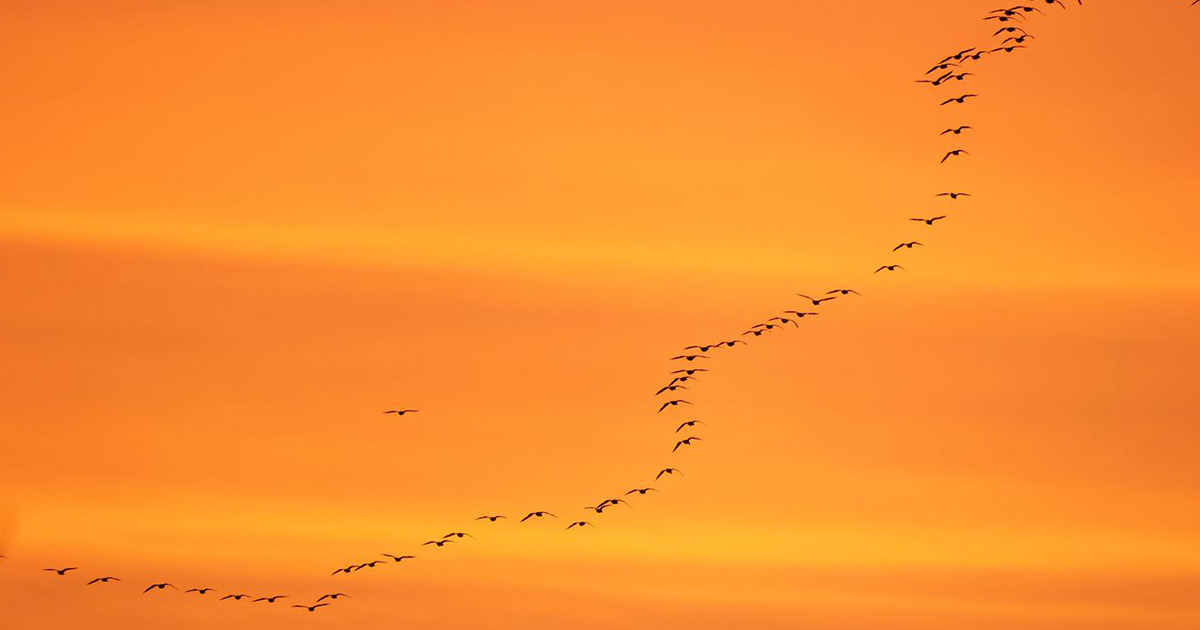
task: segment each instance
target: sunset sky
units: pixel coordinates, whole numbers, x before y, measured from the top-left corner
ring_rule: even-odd
[[[19,629],[401,628],[455,629],[1170,630],[1197,627],[1200,583],[1200,9],[1183,0],[1094,0],[1030,20],[1031,47],[969,68],[980,75],[939,88],[913,82],[945,55],[994,41],[983,0],[746,1],[573,0],[7,1],[0,40],[0,289],[0,594],[0,627]],[[858,289],[789,330],[718,355],[686,396],[695,406],[656,413],[672,358],[686,345],[721,340],[841,285]],[[331,570],[388,553],[418,555],[412,562],[330,577]],[[646,484],[661,490],[595,516],[580,508]],[[677,424],[693,418],[703,442],[671,454]],[[558,520],[476,523],[479,514],[521,515],[549,509]],[[218,590],[205,596],[140,591],[159,581]],[[338,590],[352,595],[312,614],[290,607]],[[235,592],[291,596],[275,604],[215,601]],[[454,530],[476,536],[440,549],[420,545]],[[964,91],[982,95],[962,106],[937,106]],[[975,194],[956,203],[933,195],[944,189]],[[961,146],[972,155],[938,164],[944,152]],[[380,413],[398,405],[422,410],[402,418]],[[962,123],[976,128],[957,138],[937,134]],[[950,215],[931,228],[908,217]],[[667,465],[686,476],[652,480]],[[41,569],[80,566],[62,578]],[[84,586],[104,574],[123,583]],[[886,262],[908,271],[873,275]],[[909,239],[925,247],[891,253]]]

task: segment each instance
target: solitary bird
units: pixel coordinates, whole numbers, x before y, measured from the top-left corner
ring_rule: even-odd
[[[518,522],[524,522],[529,519],[533,517],[541,518],[547,516],[557,518],[557,516],[547,511],[537,511],[529,513]]]
[[[67,572],[79,569],[76,567],[67,567],[62,569],[48,568],[44,569],[44,571],[51,571],[56,573],[60,576],[65,576]]]
[[[474,520],[487,520],[494,523],[499,519],[503,519],[508,517],[502,515],[484,515],[479,517]]]
[[[890,271],[888,272],[899,270],[904,270],[903,266],[896,264],[898,265],[884,265],[877,269],[874,273],[878,273],[885,270]]]
[[[468,533],[462,532],[451,532],[442,537],[443,539],[455,537],[458,538],[470,537],[475,538],[474,536]]]
[[[971,155],[964,149],[957,149],[947,152],[941,160],[940,163],[946,162],[949,158],[954,157],[965,155]]]
[[[328,606],[328,603],[320,603],[309,606],[301,605],[293,605],[292,608],[300,608],[305,609],[309,612],[315,612],[317,608]]]
[[[96,578],[88,582],[87,585],[90,585],[98,583],[107,583],[111,581],[122,581],[118,578],[110,576]]]
[[[147,593],[154,589],[163,590],[167,587],[170,587],[177,590],[175,586],[169,583],[157,583],[149,585],[146,589],[144,589],[143,593]]]
[[[978,97],[978,94],[965,94],[958,97],[951,98],[943,102],[942,102],[940,106],[944,106],[953,103],[961,104],[965,103],[966,99],[971,98]]]
[[[673,374],[679,374],[681,373],[686,375],[691,376],[698,372],[705,372],[709,369],[701,368],[691,368],[689,369],[685,369],[675,370],[670,373]]]
[[[417,409],[393,409],[382,412],[385,414],[395,414],[399,416],[402,416],[408,413],[414,413],[420,411]]]
[[[1011,45],[1007,46],[1002,46],[998,48],[993,49],[991,52],[995,53],[998,52],[1012,53],[1016,50],[1027,48],[1027,46],[1021,45]]]
[[[921,242],[914,241],[909,242],[901,243],[895,247],[892,251],[894,252],[904,248],[912,249],[915,246],[923,246]]]
[[[594,526],[593,524],[587,521],[576,521],[567,526],[568,530],[572,528],[577,526],[581,527],[586,526]]]
[[[423,543],[423,545],[421,546],[434,545],[440,548],[449,543],[456,542],[451,539],[443,539],[441,540],[434,540]]]
[[[688,387],[681,385],[677,385],[671,384],[664,387],[657,391],[655,395],[660,395],[666,392],[673,392],[680,389],[685,390],[689,389]]]
[[[673,357],[671,360],[676,360],[683,359],[690,362],[698,358],[703,359],[708,359],[708,356],[696,355],[681,355]]]
[[[680,432],[684,428],[689,427],[693,427],[697,425],[705,425],[705,423],[701,421],[695,420],[687,421],[679,425],[675,432],[676,433]]]
[[[828,291],[827,294],[836,294],[847,295],[852,294],[857,295],[861,295],[860,293],[852,289],[833,289],[835,290]]]
[[[655,480],[657,480],[664,475],[671,475],[678,474],[682,476],[681,470],[674,468],[664,468],[656,475]]]
[[[836,299],[836,296],[818,298],[814,298],[806,295],[797,293],[797,295],[808,300],[812,302],[813,306],[820,306],[824,302]]]
[[[735,339],[731,340],[722,342],[717,345],[724,345],[731,348],[740,343],[741,344],[746,345],[746,341]]]
[[[944,135],[950,133],[957,135],[962,135],[963,131],[973,129],[973,127],[967,125],[964,125],[953,128],[949,128],[943,131],[940,135]]]
[[[910,218],[909,221],[923,222],[930,226],[933,226],[935,222],[947,218],[947,215],[940,215],[930,218]]]
[[[206,587],[204,588],[195,588],[187,589],[184,593],[190,593],[194,592],[200,595],[203,595],[215,589]]]
[[[936,195],[940,197],[943,196],[948,197],[952,200],[956,200],[960,197],[966,197],[973,196],[969,193],[963,192],[943,192]]]
[[[390,558],[395,562],[401,562],[406,559],[415,559],[415,556],[409,555],[398,555],[400,556],[384,553],[380,555]]]
[[[677,406],[680,404],[687,404],[691,405],[694,403],[681,399],[676,399],[665,402],[658,411],[660,413],[667,408]]]
[[[260,602],[275,603],[276,600],[289,597],[285,595],[274,595],[276,596],[264,597],[260,597],[252,601],[255,602]]]
[[[692,436],[684,439],[677,442],[672,450],[673,453],[682,446],[691,446],[693,441],[703,441],[702,438]]]
[[[317,599],[317,602],[321,602],[323,600],[327,598],[331,600],[335,600],[341,597],[350,597],[349,595],[339,592],[337,593],[327,594],[323,595]]]
[[[646,495],[650,491],[659,491],[652,487],[646,487],[644,488],[636,488],[632,489],[625,494],[627,495],[636,493],[640,495]]]
[[[246,594],[231,594],[220,598],[220,602],[229,599],[234,599],[235,601],[239,601],[245,598],[249,598],[250,596]]]

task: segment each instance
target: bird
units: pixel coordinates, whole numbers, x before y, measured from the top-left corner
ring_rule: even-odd
[[[1024,35],[1029,35],[1023,28],[1016,26],[1007,26],[999,29],[992,36],[998,36],[1002,34],[1019,32]]]
[[[699,359],[708,359],[708,356],[696,355],[679,355],[671,358],[671,360],[676,360],[683,359],[690,362]]]
[[[401,562],[406,559],[415,559],[415,556],[409,555],[398,555],[400,556],[384,553],[380,555],[382,555],[392,559],[395,562]]]
[[[677,442],[672,450],[673,453],[681,447],[679,446],[691,446],[693,441],[703,441],[702,438],[692,436]]]
[[[249,598],[250,596],[246,594],[231,594],[220,598],[220,602],[229,599],[233,599],[238,602],[244,598]]]
[[[921,242],[914,241],[909,242],[901,243],[895,247],[892,251],[894,252],[904,248],[912,249],[915,246],[923,246]]]
[[[807,312],[788,310],[783,312],[786,314],[790,314],[800,319],[810,316],[816,316],[821,313],[815,312]]]
[[[675,432],[676,433],[680,432],[683,428],[688,427],[693,427],[697,425],[705,425],[705,423],[701,421],[695,420],[687,421],[679,425]]]
[[[349,598],[350,596],[344,593],[338,592],[339,593],[325,594],[320,597],[315,601],[320,602],[327,598],[331,600],[335,600],[341,597],[345,597]]]
[[[669,407],[679,406],[677,405],[681,404],[686,404],[691,405],[694,403],[681,399],[676,399],[665,402],[658,411],[660,413]]]
[[[524,522],[529,519],[533,517],[541,518],[547,516],[557,518],[557,516],[547,511],[535,511],[529,513],[518,522]]]
[[[917,80],[914,82],[923,83],[928,83],[935,87],[940,85],[947,80],[953,75],[953,71],[950,71],[934,79],[923,79]]]
[[[670,373],[673,374],[684,374],[688,376],[691,376],[698,372],[706,372],[710,370],[703,368],[691,368],[689,369],[685,369],[675,370]]]
[[[455,540],[444,539],[440,540],[434,540],[428,541],[422,544],[421,546],[434,545],[440,548],[449,543],[455,542]]]
[[[820,306],[824,302],[836,299],[836,296],[818,298],[814,298],[806,295],[797,293],[795,294],[812,302],[813,306]]]
[[[744,332],[743,335],[751,334],[757,337],[760,336],[766,332],[780,327],[779,325],[771,324],[756,324],[752,329]]]
[[[264,597],[260,597],[252,601],[255,602],[263,602],[274,603],[278,599],[289,597],[285,595],[274,595],[276,596]]]
[[[671,475],[678,474],[682,476],[681,470],[674,468],[664,468],[656,475],[655,480],[657,480],[664,475]]]
[[[1017,36],[1010,36],[1002,41],[1002,46],[1010,41],[1014,42],[1017,44],[1023,44],[1028,39],[1034,39],[1034,35],[1025,34]]]
[[[619,504],[624,504],[629,507],[632,507],[628,502],[618,498],[611,498],[600,502],[599,506],[608,507],[615,506]]]
[[[694,349],[698,350],[703,353],[707,353],[709,350],[720,347],[723,342],[711,344],[701,345],[693,345],[685,347],[684,350],[689,350]]]
[[[930,218],[910,218],[909,221],[923,222],[932,227],[936,221],[942,220],[948,217],[945,215],[941,215]]]
[[[948,133],[952,133],[956,135],[960,135],[963,131],[972,129],[974,128],[968,125],[963,125],[953,128],[949,128],[943,131],[940,135],[944,135]]]
[[[169,583],[156,583],[150,585],[145,589],[144,589],[143,593],[147,593],[154,589],[163,590],[168,587],[178,590],[175,586]]]
[[[874,273],[878,273],[885,270],[889,271],[904,270],[904,268],[900,265],[885,265],[878,268]]]
[[[642,495],[646,495],[650,491],[659,491],[652,487],[646,487],[644,488],[635,488],[630,490],[625,494],[627,495],[636,493]]]
[[[305,609],[309,612],[314,612],[321,607],[330,605],[326,603],[320,603],[309,606],[301,605],[293,605],[292,608],[300,608]]]
[[[568,530],[577,526],[581,527],[586,526],[594,526],[593,524],[587,521],[576,521],[567,526],[566,530]]]
[[[187,589],[184,593],[190,593],[195,592],[199,594],[199,595],[203,595],[210,591],[215,590],[211,588],[206,587],[204,588],[195,588]]]
[[[731,348],[740,343],[741,344],[745,345],[748,343],[742,340],[736,339],[722,342],[717,345],[724,345]]]
[[[835,290],[828,291],[827,294],[836,294],[847,295],[852,294],[857,295],[861,295],[860,293],[852,289],[833,289]]]
[[[954,157],[965,155],[971,155],[964,149],[955,149],[946,153],[945,156],[941,159],[940,163],[946,162],[949,158]]]
[[[78,569],[78,567],[67,567],[62,569],[48,568],[44,569],[44,571],[51,571],[56,572],[60,576],[65,576],[67,572]]]
[[[508,517],[501,515],[483,515],[483,516],[476,517],[475,521],[476,520],[487,520],[494,523],[499,519],[503,519]]]
[[[675,385],[671,384],[664,387],[658,390],[655,395],[660,395],[665,392],[673,392],[680,389],[685,390],[689,389],[688,387],[680,385]]]
[[[925,76],[937,71],[946,70],[952,67],[959,67],[961,64],[950,62],[941,62],[933,67],[925,73]]]
[[[444,538],[442,539],[455,537],[458,538],[470,537],[475,538],[474,536],[468,533],[462,532],[451,532],[442,537]]]
[[[975,76],[975,74],[970,72],[963,72],[961,73],[950,73],[944,77],[944,81],[955,81],[953,80],[961,81],[965,80],[966,77],[971,76]]]
[[[779,321],[782,325],[791,324],[794,326],[798,327],[798,323],[792,319],[776,316],[768,319],[768,321]]]
[[[346,567],[337,569],[330,575],[336,575],[339,573],[350,573],[350,572],[358,569],[360,565],[353,564]]]
[[[358,571],[365,568],[373,568],[378,565],[383,563],[383,560],[374,560],[356,566],[353,571]]]
[[[382,412],[385,414],[395,414],[399,416],[402,416],[408,413],[414,413],[420,411],[417,409],[393,409]]]
[[[1021,45],[1011,45],[1009,46],[1002,46],[998,48],[993,49],[991,52],[995,53],[998,52],[1013,53],[1015,50],[1027,48],[1027,46]]]
[[[963,192],[943,192],[936,195],[935,196],[943,197],[941,196],[948,197],[952,200],[956,200],[960,197],[966,197],[973,196],[969,193]]]
[[[696,377],[688,376],[678,376],[680,377],[675,377],[668,383],[667,387],[673,386],[677,383],[684,383],[696,380]]]
[[[941,103],[941,107],[952,103],[962,104],[965,103],[966,99],[980,96],[977,94],[965,94],[958,97],[951,98]]]
[[[107,583],[111,581],[122,581],[118,578],[110,576],[105,577],[96,578],[86,583],[90,585],[98,583]]]

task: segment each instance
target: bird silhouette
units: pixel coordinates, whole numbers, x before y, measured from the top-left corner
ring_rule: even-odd
[[[965,94],[958,97],[951,98],[941,103],[941,107],[952,103],[961,104],[965,103],[966,99],[970,98],[974,98],[980,96],[977,94]]]
[[[409,555],[395,555],[384,553],[380,555],[382,555],[392,559],[395,562],[401,562],[406,559],[415,559],[415,556]]]
[[[206,587],[204,588],[195,588],[187,589],[184,593],[190,593],[194,592],[200,595],[203,595],[215,589],[211,588]]]
[[[557,516],[547,511],[536,511],[529,513],[518,522],[522,523],[533,517],[541,518],[547,516],[557,518]]]
[[[356,566],[353,570],[356,572],[365,568],[373,568],[386,561],[380,560],[374,560]]]
[[[449,543],[456,542],[455,540],[451,539],[443,539],[441,540],[434,540],[428,541],[422,544],[421,546],[434,545],[440,548]]]
[[[804,294],[797,293],[797,295],[810,301],[813,306],[820,306],[824,302],[834,300],[837,296],[824,297],[818,298],[814,298]]]
[[[344,573],[348,574],[353,571],[358,569],[360,565],[353,564],[346,567],[337,569],[330,575],[336,575],[339,573]]]
[[[687,421],[679,425],[675,432],[676,433],[680,432],[684,428],[689,427],[693,427],[697,425],[705,425],[705,423],[701,421],[695,420]]]
[[[474,520],[487,520],[494,523],[499,519],[503,519],[508,517],[502,515],[484,515],[479,517]]]
[[[958,157],[964,155],[971,155],[964,149],[955,149],[946,153],[945,156],[941,159],[940,163],[944,163],[952,157]]]
[[[703,441],[702,438],[692,436],[677,442],[672,450],[673,453],[682,446],[691,446],[693,441]]]
[[[169,583],[156,583],[150,585],[145,589],[144,589],[143,593],[147,593],[154,589],[163,590],[168,587],[178,590],[175,586]]]
[[[275,603],[276,600],[283,598],[287,598],[287,595],[274,595],[276,596],[264,597],[260,597],[253,600],[253,602],[260,602]]]
[[[62,569],[48,568],[42,570],[47,571],[51,571],[56,573],[60,576],[65,576],[67,572],[79,569],[76,567],[67,567]]]
[[[698,372],[706,372],[710,370],[703,368],[690,368],[686,369],[675,370],[670,373],[673,374],[684,374],[688,376],[691,376]]]
[[[595,526],[591,522],[585,521],[576,521],[567,526],[567,531],[577,526],[581,527],[588,526]]]
[[[339,593],[325,594],[320,597],[315,601],[320,602],[326,599],[335,600],[341,597],[349,598],[350,596],[344,593],[338,592]]]
[[[111,581],[121,581],[118,577],[107,576],[93,579],[86,584],[90,585],[98,583],[107,583]]]
[[[682,476],[681,470],[674,468],[663,468],[655,477],[656,481],[664,475],[671,475],[678,474]]]
[[[393,409],[382,412],[385,414],[395,414],[399,416],[402,416],[408,413],[414,413],[420,411],[417,409]]]
[[[955,135],[961,135],[964,131],[973,129],[974,128],[968,125],[963,125],[958,127],[953,128],[949,128],[943,131],[940,135],[945,135],[951,133]]]
[[[852,289],[833,289],[835,290],[828,291],[827,294],[836,294],[847,295],[852,294],[857,295],[861,295],[860,293]]]
[[[442,538],[460,538],[468,537],[475,538],[474,536],[468,533],[462,532],[452,532],[447,534]]]
[[[315,612],[318,608],[328,606],[328,603],[318,603],[320,604],[308,605],[310,606],[302,605],[292,605],[293,608],[298,608],[305,609],[309,612]]]
[[[886,270],[890,272],[898,270],[906,270],[902,266],[897,264],[898,265],[885,265],[878,268],[874,273],[878,273],[882,271]]]
[[[936,221],[942,220],[948,217],[945,215],[941,215],[930,218],[910,218],[909,221],[923,222],[932,227]]]
[[[912,241],[908,242],[901,243],[895,247],[892,251],[894,252],[904,248],[912,249],[915,246],[923,246],[923,244],[916,241]]]
[[[802,319],[809,316],[816,316],[821,313],[815,312],[807,312],[788,310],[783,312],[786,314],[790,314],[799,319]]]
[[[673,392],[677,390],[686,390],[690,388],[682,385],[676,385],[670,384],[658,390],[655,395],[660,395],[666,392]]]
[[[669,407],[677,406],[680,404],[686,404],[690,405],[694,404],[686,400],[680,399],[676,399],[667,401],[661,405],[658,411],[660,413]]]
[[[251,596],[244,594],[231,594],[220,598],[220,602],[229,599],[233,599],[236,601],[240,601],[245,598],[250,598]]]
[[[701,355],[679,355],[671,358],[671,360],[676,360],[683,359],[690,362],[699,359],[708,359],[709,357]]]
[[[657,492],[658,490],[652,487],[646,487],[644,488],[635,488],[630,490],[625,494],[627,495],[636,493],[640,495],[646,495],[649,491],[653,491]]]
[[[952,200],[956,200],[960,197],[966,197],[973,196],[969,193],[963,192],[943,192],[938,194],[935,196],[943,197],[941,196],[948,197]]]

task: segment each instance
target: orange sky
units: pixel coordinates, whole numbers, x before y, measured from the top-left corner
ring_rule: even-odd
[[[965,85],[933,88],[911,82],[941,57],[988,40],[987,2],[935,0],[840,2],[13,2],[7,3],[0,57],[5,147],[0,154],[0,371],[0,554],[0,618],[8,628],[340,628],[356,623],[442,628],[1136,629],[1192,628],[1200,614],[1200,471],[1195,464],[1200,412],[1200,265],[1198,9],[1173,0],[1090,2],[1035,23],[1036,47],[989,61]],[[799,329],[721,356],[689,395],[696,408],[657,413],[654,394],[680,347],[735,335],[775,311],[805,306],[791,295],[841,285],[864,292],[829,304]],[[687,475],[596,519],[596,529],[562,531],[583,506],[643,484],[669,464]],[[294,598],[274,605],[222,602],[140,589],[156,581]],[[330,570],[386,552],[418,554],[413,564],[329,578]],[[562,522],[477,524],[475,515],[555,510]],[[669,455],[676,423],[703,419],[698,446]],[[354,596],[312,615],[285,607],[337,589]],[[437,551],[419,543],[456,529],[479,537]],[[967,90],[984,96],[956,109],[936,104]],[[949,211],[951,218],[930,229],[906,218]],[[931,196],[944,188],[975,192],[957,204]],[[973,155],[939,166],[942,153],[961,144]],[[401,420],[378,412],[398,404],[423,410]],[[977,130],[950,141],[936,132],[962,123]],[[67,579],[39,571],[58,564],[82,567]],[[124,584],[84,587],[98,575],[120,575]],[[915,238],[924,250],[888,253],[896,243]],[[870,274],[893,261],[908,273]]]

